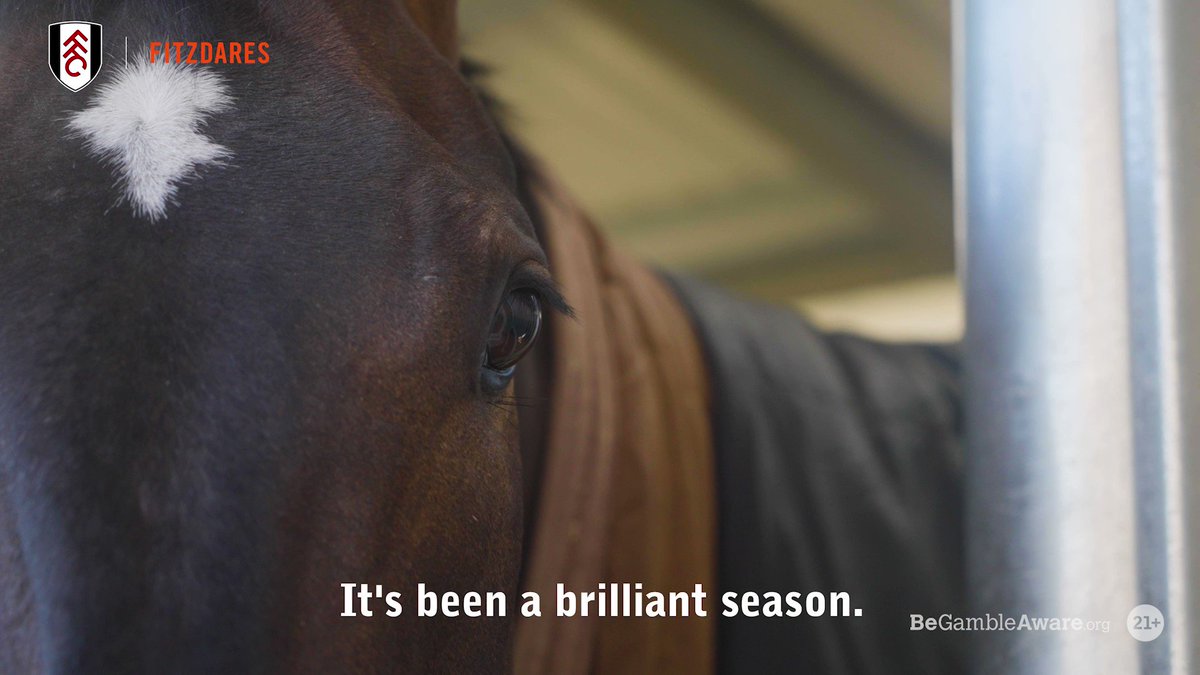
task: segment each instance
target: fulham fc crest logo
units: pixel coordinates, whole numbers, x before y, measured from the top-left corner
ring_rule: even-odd
[[[103,50],[102,27],[99,23],[73,21],[49,24],[49,65],[56,78],[66,87],[73,91],[78,91],[85,87],[96,77],[102,65]]]

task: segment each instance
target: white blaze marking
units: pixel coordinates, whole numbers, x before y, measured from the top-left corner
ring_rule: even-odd
[[[232,109],[232,99],[224,82],[213,72],[189,65],[136,61],[116,71],[112,80],[99,87],[88,107],[70,116],[67,127],[84,138],[88,151],[113,166],[118,175],[124,199],[130,203],[135,213],[153,221],[165,216],[168,203],[173,201],[179,183],[195,175],[199,167],[221,163],[230,156],[230,152],[204,135],[201,130],[210,115]]]

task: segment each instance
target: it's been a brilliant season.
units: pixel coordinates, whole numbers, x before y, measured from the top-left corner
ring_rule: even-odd
[[[665,592],[644,589],[642,583],[600,583],[595,591],[569,591],[560,582],[557,586],[554,614],[560,617],[705,617],[709,615],[708,594],[701,584],[695,584],[693,590]],[[862,609],[852,607],[849,594],[845,592],[751,592],[739,593],[730,591],[721,595],[720,615],[770,618],[823,617],[862,617]],[[421,617],[443,616],[487,617],[508,616],[508,596],[500,592],[439,593],[429,590],[424,583],[417,585],[417,615]],[[397,617],[404,613],[403,592],[385,589],[379,584],[343,583],[343,617],[373,617],[380,613],[387,617]],[[528,591],[521,594],[521,615],[527,617],[542,617],[542,600],[538,593]]]

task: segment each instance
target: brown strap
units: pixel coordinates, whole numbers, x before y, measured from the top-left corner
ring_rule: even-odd
[[[681,306],[659,278],[609,247],[559,187],[549,180],[536,192],[546,224],[547,249],[557,278],[578,313],[578,321],[557,322],[554,333],[555,376],[541,500],[525,588],[542,594],[544,615],[518,624],[515,670],[523,675],[646,672],[712,673],[714,661],[715,598],[708,597],[709,619],[554,617],[557,582],[576,592],[595,590],[600,582],[641,582],[646,590],[690,592],[698,582],[711,594],[715,589],[715,494],[707,376],[697,339]]]

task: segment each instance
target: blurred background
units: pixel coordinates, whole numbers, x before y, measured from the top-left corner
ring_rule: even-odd
[[[490,67],[489,86],[508,106],[511,129],[544,159],[615,241],[641,258],[667,268],[689,272],[750,295],[800,307],[824,327],[849,329],[888,339],[958,339],[962,329],[961,299],[953,271],[951,127],[951,34],[949,0],[459,0],[465,53]]]

